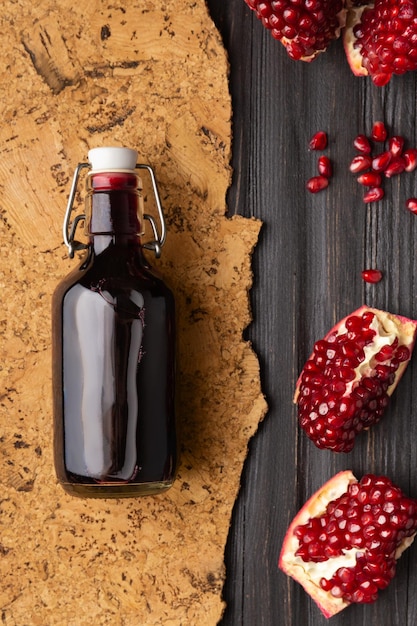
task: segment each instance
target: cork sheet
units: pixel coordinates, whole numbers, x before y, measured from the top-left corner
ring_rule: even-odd
[[[0,605],[3,625],[119,626],[215,625],[223,613],[224,551],[248,442],[265,412],[257,359],[242,333],[250,320],[251,253],[259,236],[260,222],[239,217],[226,218],[226,192],[230,183],[231,111],[225,51],[203,1],[92,2],[4,0],[0,17],[2,38],[0,157],[0,280],[1,290],[0,337],[3,355],[0,366],[0,456],[2,491],[0,501]],[[62,244],[61,225],[74,166],[85,159],[89,148],[102,145],[126,145],[139,150],[140,160],[154,166],[166,214],[169,236],[161,259],[156,264],[176,293],[179,318],[179,371],[182,432],[182,457],[177,484],[165,495],[129,500],[81,500],[67,496],[57,484],[53,470],[50,356],[50,298],[55,285],[74,265]]]

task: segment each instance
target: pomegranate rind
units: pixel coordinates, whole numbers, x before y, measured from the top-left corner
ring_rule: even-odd
[[[406,346],[409,350],[411,355],[415,344],[417,332],[417,321],[408,318],[404,316],[390,313],[386,311],[370,307],[366,305],[363,305],[339,321],[324,337],[325,341],[327,339],[346,323],[344,322],[351,316],[360,316],[366,312],[373,312],[382,326],[388,322],[392,322],[396,328],[398,337],[402,345]],[[387,394],[391,396],[394,391],[405,371],[409,362],[409,359],[400,363],[396,373],[394,382],[387,388]],[[293,400],[296,405],[300,390],[300,384],[302,376],[302,371],[297,380],[295,392]],[[313,358],[314,352],[312,352],[309,359]]]
[[[362,64],[362,56],[358,50],[354,46],[356,39],[353,30],[356,24],[360,23],[363,12],[373,6],[374,4],[357,7],[350,6],[347,11],[346,22],[345,28],[343,34],[343,44],[347,60],[351,70],[355,76],[360,77],[368,76],[368,71]]]
[[[305,524],[310,518],[319,516],[325,512],[327,504],[345,493],[349,485],[358,482],[351,470],[345,470],[335,475],[313,494],[296,515],[290,525],[284,538],[278,564],[279,568],[286,574],[299,583],[315,602],[325,617],[330,618],[344,609],[351,604],[340,598],[334,598],[311,579],[304,568],[301,560],[294,557],[299,543],[294,533],[296,527]]]

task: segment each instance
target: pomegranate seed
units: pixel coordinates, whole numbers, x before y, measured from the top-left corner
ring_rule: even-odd
[[[330,160],[327,156],[320,156],[318,160],[318,170],[320,174],[321,175],[326,177],[329,178],[332,176],[332,164]]]
[[[417,149],[412,148],[404,151],[403,156],[402,154],[405,164],[405,171],[410,172],[414,171],[416,169],[417,165]]]
[[[364,195],[363,199],[364,203],[370,203],[375,202],[381,200],[384,196],[384,190],[380,187],[371,187]]]
[[[406,164],[404,159],[401,157],[394,157],[384,171],[385,177],[389,178],[395,175],[397,175],[405,171]]]
[[[417,198],[409,198],[406,202],[406,208],[411,212],[414,214],[417,214]]]
[[[410,357],[410,353],[409,349],[405,346],[400,346],[397,350],[395,354],[396,358],[401,362],[407,361]]]
[[[370,154],[371,152],[371,147],[370,143],[368,139],[365,135],[361,134],[355,138],[353,143],[355,148],[361,153],[364,154]]]
[[[357,180],[361,185],[369,187],[380,187],[382,180],[381,175],[376,172],[365,172],[358,177]]]
[[[372,164],[372,158],[367,155],[358,155],[352,159],[349,170],[353,173],[357,173],[361,172],[370,168]]]
[[[381,349],[375,356],[375,360],[382,363],[384,361],[388,360],[392,357],[394,349],[395,348],[391,345],[386,345],[381,348]],[[374,495],[375,497],[375,493],[374,491]]]
[[[393,155],[390,151],[386,151],[373,158],[372,161],[372,169],[377,172],[381,172],[385,170],[389,164]]]
[[[380,282],[383,276],[381,271],[377,269],[366,269],[366,270],[361,271],[362,279],[366,282],[374,284]]]
[[[265,2],[260,2],[259,4],[258,2],[257,10],[261,17],[266,18],[267,18],[271,15],[272,11],[270,4]]]
[[[387,136],[387,130],[384,123],[380,121],[378,121],[374,123],[371,134],[372,139],[378,142],[383,142],[386,140]]]
[[[404,144],[404,138],[400,136],[392,136],[389,140],[389,149],[393,156],[400,156],[403,150]]]
[[[329,181],[328,177],[322,175],[318,175],[320,176],[315,176],[309,179],[306,184],[306,188],[312,193],[316,193],[328,187]]]
[[[327,134],[323,131],[319,131],[314,134],[309,143],[309,149],[312,150],[324,150],[327,146]]]

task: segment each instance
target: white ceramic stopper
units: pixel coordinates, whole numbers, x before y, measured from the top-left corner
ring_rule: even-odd
[[[89,150],[88,155],[88,159],[92,169],[91,172],[102,171],[106,171],[125,170],[132,171],[135,169],[137,162],[137,151],[129,148],[121,147],[100,147]]]

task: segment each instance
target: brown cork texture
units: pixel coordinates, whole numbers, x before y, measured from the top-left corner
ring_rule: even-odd
[[[0,18],[2,37],[0,172],[1,395],[0,466],[2,487],[0,501],[0,601],[2,625],[141,626],[215,625],[223,614],[224,551],[248,443],[266,409],[260,386],[258,360],[241,335],[250,321],[251,254],[259,235],[259,221],[225,217],[227,188],[230,184],[231,106],[227,80],[228,69],[226,55],[203,0],[91,2],[3,0]],[[77,262],[68,260],[62,241],[61,225],[74,168],[90,148],[105,145],[126,145],[139,150],[140,161],[151,164],[156,173],[168,224],[168,238],[161,260],[154,262],[176,294],[179,322],[179,375],[182,434],[182,458],[175,486],[164,495],[122,500],[83,500],[67,496],[57,483],[53,469],[51,395],[50,297],[55,286]],[[153,211],[151,192],[147,192],[146,211]],[[82,185],[76,199],[80,206]]]

